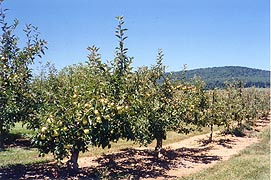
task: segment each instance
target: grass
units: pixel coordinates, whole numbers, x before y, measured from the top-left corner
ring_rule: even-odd
[[[239,180],[270,180],[270,128],[267,128],[258,135],[261,140],[260,142],[252,145],[242,151],[238,154],[227,161],[222,162],[213,167],[204,170],[200,172],[187,177],[181,178],[178,180],[195,180],[199,179],[204,180],[228,180],[232,179]]]
[[[0,167],[5,167],[18,164],[24,165],[37,163],[42,162],[47,162],[51,160],[52,160],[52,156],[38,157],[38,150],[34,148],[8,148],[3,151],[0,152],[0,159],[1,159],[0,163]]]
[[[10,147],[3,149],[5,150],[0,151],[0,167],[5,167],[13,165],[21,164],[22,165],[32,164],[42,162],[47,162],[51,160],[52,160],[52,156],[50,155],[43,157],[39,157],[38,149],[34,148],[27,147],[24,145],[19,145],[21,146]],[[34,133],[34,131],[29,130],[21,123],[16,123],[14,129],[13,127],[8,135],[5,144],[10,144],[14,143],[17,139],[29,139]]]
[[[20,123],[16,123],[14,128],[11,129],[10,134],[15,134],[25,138],[30,138],[34,133],[34,131],[27,129],[23,123],[19,122]]]

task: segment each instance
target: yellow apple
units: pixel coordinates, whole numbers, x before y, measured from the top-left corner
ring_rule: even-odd
[[[110,119],[110,115],[106,115],[105,117],[106,119]]]
[[[83,106],[86,106],[84,107],[88,109],[91,108],[91,105],[88,103],[87,103]]]
[[[41,130],[42,134],[43,133],[47,130],[47,127],[42,127]]]
[[[55,137],[59,136],[59,132],[58,134],[57,130],[54,130],[54,132],[52,136]]]
[[[74,93],[73,98],[77,98],[77,96],[79,95],[75,94]]]
[[[45,140],[46,137],[43,133],[40,137],[41,140]]]
[[[63,122],[62,121],[58,121],[57,123],[60,128],[63,124]]]
[[[99,111],[96,109],[95,111],[94,109],[94,114],[97,115],[99,115]]]
[[[107,104],[108,102],[108,100],[106,99],[104,99],[104,104]]]
[[[89,129],[85,129],[83,130],[84,134],[87,134],[85,135],[89,134]]]
[[[128,110],[129,108],[129,106],[127,104],[124,108],[126,109],[124,110]]]
[[[119,112],[122,108],[121,106],[117,106],[116,108]]]
[[[85,118],[82,122],[83,125],[87,125],[88,123],[88,122]]]
[[[99,116],[96,117],[97,121],[97,122],[101,122],[101,117]]]
[[[114,103],[112,101],[109,105],[110,107],[114,107]]]
[[[51,117],[47,118],[46,122],[49,124],[53,122],[53,118],[49,118]]]

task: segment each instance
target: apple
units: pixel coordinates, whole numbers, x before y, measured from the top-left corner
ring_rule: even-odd
[[[76,98],[77,98],[77,96],[79,95],[75,94],[71,97]]]
[[[85,129],[83,130],[84,134],[87,134],[85,135],[89,134],[89,129]]]
[[[88,109],[91,108],[91,105],[88,103],[87,103],[83,106],[86,106],[84,107]]]
[[[97,118],[97,122],[101,122],[101,117],[99,116],[97,116],[96,120]]]
[[[127,104],[124,108],[126,109],[124,110],[128,110],[129,108],[129,106]]]
[[[88,122],[85,118],[82,122],[83,125],[87,125],[88,123]]]
[[[54,132],[52,136],[55,137],[59,136],[59,134],[55,129]]]
[[[95,111],[94,109],[94,114],[97,115],[99,115],[99,111],[96,109]]]
[[[104,104],[107,104],[108,102],[108,100],[106,99],[104,99]]]
[[[122,108],[121,106],[117,106],[116,108],[119,112]]]
[[[46,122],[49,124],[53,122],[53,119],[49,117],[50,118],[47,118]]]
[[[110,115],[106,115],[105,117],[108,121],[110,119]]]
[[[58,121],[57,124],[60,128],[63,124],[63,122],[62,121]]]
[[[67,131],[69,129],[65,126],[63,129],[63,131]]]
[[[114,103],[112,101],[109,105],[110,107],[114,107]]]
[[[43,133],[40,137],[41,140],[45,140],[46,137]]]
[[[42,127],[41,130],[42,134],[43,133],[47,130],[47,127]]]

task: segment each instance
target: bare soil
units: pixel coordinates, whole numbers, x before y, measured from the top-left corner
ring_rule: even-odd
[[[79,158],[79,164],[80,168],[79,172],[70,172],[63,166],[59,166],[55,163],[45,163],[26,166],[18,165],[6,168],[0,168],[0,179],[103,179],[133,179],[148,180],[177,179],[175,178],[186,176],[212,166],[221,161],[225,161],[248,146],[259,141],[255,134],[265,128],[270,124],[270,117],[258,121],[254,129],[246,132],[246,136],[240,137],[229,135],[223,135],[216,131],[213,136],[213,142],[207,143],[210,134],[196,136],[168,145],[163,149],[161,158],[159,159],[155,158],[153,149],[146,148],[128,149],[123,149],[116,153],[105,154],[97,157],[85,157]]]

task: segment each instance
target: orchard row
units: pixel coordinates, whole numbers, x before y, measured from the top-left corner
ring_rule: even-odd
[[[269,113],[269,92],[252,89],[244,89],[242,83],[237,81],[228,84],[225,90],[205,90],[203,82],[198,77],[188,82],[183,80],[176,81],[169,75],[165,75],[165,67],[162,63],[163,57],[162,49],[158,51],[156,64],[150,67],[143,67],[132,69],[131,64],[133,59],[127,55],[128,50],[124,44],[126,38],[123,17],[118,17],[118,23],[115,33],[119,44],[115,51],[115,57],[112,61],[105,63],[100,59],[99,48],[93,46],[88,48],[89,54],[87,62],[65,68],[59,72],[49,65],[41,71],[39,75],[32,78],[29,66],[33,61],[35,57],[42,54],[45,47],[45,41],[39,39],[33,27],[27,25],[26,32],[29,41],[24,49],[17,48],[17,37],[11,35],[16,26],[8,26],[5,22],[4,14],[2,13],[2,25],[4,30],[1,41],[0,108],[0,135],[8,131],[16,121],[23,121],[27,123],[28,127],[35,130],[33,141],[34,146],[38,148],[41,154],[53,153],[56,159],[61,160],[69,156],[68,166],[75,169],[79,167],[77,163],[79,152],[86,152],[91,146],[110,147],[111,143],[123,139],[137,142],[145,146],[156,140],[156,151],[159,152],[162,147],[162,142],[166,137],[168,130],[186,134],[206,126],[210,127],[212,131],[214,125],[223,126],[228,131],[236,127],[241,129],[246,125],[253,125],[255,118]]]

